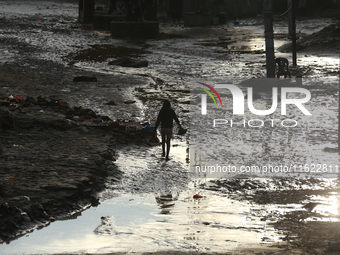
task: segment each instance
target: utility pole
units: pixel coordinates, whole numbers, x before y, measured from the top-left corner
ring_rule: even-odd
[[[273,15],[272,0],[264,0],[263,5],[264,20],[265,26],[266,56],[266,58],[267,78],[274,78],[275,76],[275,66],[274,45],[273,24]]]
[[[297,61],[296,44],[296,21],[295,23],[296,15],[296,0],[292,0],[292,52],[293,66],[295,66],[297,65]]]
[[[287,0],[287,5],[289,10],[288,13],[288,36],[291,37],[292,35],[292,0]]]

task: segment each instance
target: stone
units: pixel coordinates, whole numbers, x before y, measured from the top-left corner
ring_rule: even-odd
[[[100,235],[112,235],[116,234],[115,228],[116,228],[114,224],[113,218],[111,216],[107,216],[105,217],[101,217],[101,223],[94,231],[95,234]]]

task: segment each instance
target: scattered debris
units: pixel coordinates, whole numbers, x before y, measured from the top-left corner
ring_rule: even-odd
[[[101,116],[90,109],[86,109],[76,106],[72,107],[58,95],[51,96],[38,96],[36,99],[31,96],[25,98],[21,98],[17,96],[12,96],[5,98],[1,98],[0,102],[0,106],[6,106],[8,111],[2,111],[1,116],[2,119],[1,124],[1,128],[6,129],[11,129],[15,127],[14,116],[9,113],[19,111],[22,113],[27,113],[31,111],[23,111],[22,108],[36,105],[41,108],[53,108],[61,112],[65,115],[65,121],[60,120],[51,122],[50,125],[53,129],[60,130],[65,130],[73,127],[80,128],[85,132],[90,132],[89,127],[95,127],[102,128],[109,131],[115,131],[129,136],[135,138],[145,140],[148,144],[148,140],[154,135],[150,131],[153,127],[145,128],[148,123],[142,122],[138,122],[127,120],[113,120],[106,116]],[[133,100],[126,100],[124,104],[132,104],[136,102]],[[38,109],[37,114],[44,113],[44,110],[40,110]],[[116,104],[112,101],[110,101],[111,106]]]

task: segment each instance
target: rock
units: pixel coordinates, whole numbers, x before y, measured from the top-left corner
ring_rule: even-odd
[[[114,224],[113,217],[109,216],[105,216],[107,217],[101,217],[101,223],[94,231],[95,234],[100,235],[112,235],[116,234],[115,228],[116,228]]]

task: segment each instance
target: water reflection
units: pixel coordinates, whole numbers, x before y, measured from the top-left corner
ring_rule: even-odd
[[[281,236],[273,227],[273,223],[288,214],[297,213],[306,221],[339,221],[339,203],[338,192],[332,192],[327,195],[312,196],[304,204],[313,203],[318,204],[309,212],[303,208],[303,204],[259,204],[231,199],[219,192],[200,189],[192,185],[187,191],[167,193],[157,195],[149,194],[138,195],[130,193],[104,201],[100,206],[86,210],[77,219],[54,222],[47,228],[28,234],[28,237],[16,240],[9,244],[0,246],[0,254],[34,253],[81,252],[101,253],[112,252],[140,252],[169,250],[186,251],[203,251],[208,249],[215,252],[232,250],[237,246],[280,241]],[[192,197],[196,193],[202,194],[202,199],[196,199]]]
[[[160,214],[171,214],[171,211],[172,209],[175,205],[175,201],[178,200],[178,194],[174,197],[171,193],[164,195],[156,196],[156,201],[159,206],[159,207],[161,210]]]
[[[319,214],[324,217],[320,220],[326,221],[330,220],[334,220],[335,218],[339,218],[339,212],[340,206],[337,192],[332,192],[334,193],[327,196],[314,195],[310,197],[310,202],[304,206],[305,209]],[[311,207],[305,207],[309,205],[313,206]],[[327,217],[331,217],[328,220]]]

